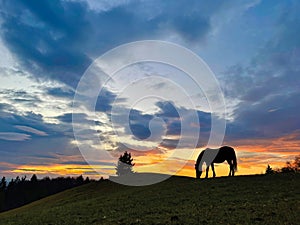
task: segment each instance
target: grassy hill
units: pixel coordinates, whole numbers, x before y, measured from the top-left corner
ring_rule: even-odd
[[[68,224],[72,225],[93,224],[211,224],[297,224],[300,220],[300,174],[279,174],[267,176],[262,175],[252,176],[226,177],[202,180],[185,177],[173,177],[163,182],[154,185],[138,187],[123,186],[109,181],[98,182],[85,185],[62,192],[10,211],[0,214],[0,224],[34,225],[59,225]]]

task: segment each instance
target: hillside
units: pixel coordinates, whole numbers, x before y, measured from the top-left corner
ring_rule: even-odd
[[[226,177],[203,180],[197,180],[186,177],[173,177],[163,182],[154,185],[139,187],[124,186],[108,181],[92,183],[68,190],[48,197],[19,208],[0,214],[0,224],[27,225],[31,224],[40,225],[70,224],[74,225],[91,224],[215,224],[251,224],[255,223],[268,224],[297,224],[300,220],[300,174],[279,174],[267,176],[262,175],[252,176]]]

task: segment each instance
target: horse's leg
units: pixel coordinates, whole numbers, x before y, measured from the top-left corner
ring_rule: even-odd
[[[202,172],[203,171],[196,170],[196,178],[199,179],[200,179]]]
[[[206,177],[204,178],[208,178],[209,166],[207,166],[206,171]]]
[[[234,168],[234,165],[233,162],[231,166],[232,175],[233,177],[235,172]]]
[[[228,163],[230,168],[229,175],[227,176],[231,176],[231,171],[232,173],[233,166],[231,162],[231,160],[227,160]]]
[[[213,173],[213,177],[216,177],[214,166],[213,162],[211,165],[211,166]]]

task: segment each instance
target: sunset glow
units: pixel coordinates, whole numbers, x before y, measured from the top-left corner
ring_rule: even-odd
[[[236,151],[238,166],[236,175],[263,174],[269,164],[273,169],[280,168],[300,154],[300,40],[300,22],[299,17],[300,1],[249,1],[221,2],[207,1],[204,5],[196,1],[123,1],[59,0],[54,1],[1,1],[0,24],[0,178],[4,176],[10,179],[19,176],[36,174],[38,178],[62,176],[83,176],[97,179],[114,175],[118,157],[126,151],[131,152],[135,165],[133,169],[137,173],[150,172],[195,177],[195,162],[200,152],[209,145],[218,148],[224,145],[232,146]],[[228,176],[229,166],[225,163],[215,165],[217,176]],[[217,147],[214,139],[223,140]],[[158,55],[164,60],[153,60]],[[164,51],[167,45],[173,51]],[[134,52],[131,46],[138,46]]]

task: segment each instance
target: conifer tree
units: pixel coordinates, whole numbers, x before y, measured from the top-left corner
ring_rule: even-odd
[[[133,158],[131,157],[131,153],[128,153],[126,150],[125,153],[122,155],[120,155],[116,169],[116,173],[118,176],[129,175],[127,174],[132,174],[134,173],[132,169],[135,164],[133,162],[132,164]]]
[[[274,171],[268,163],[268,165],[266,169],[266,174],[273,174],[274,172]]]

